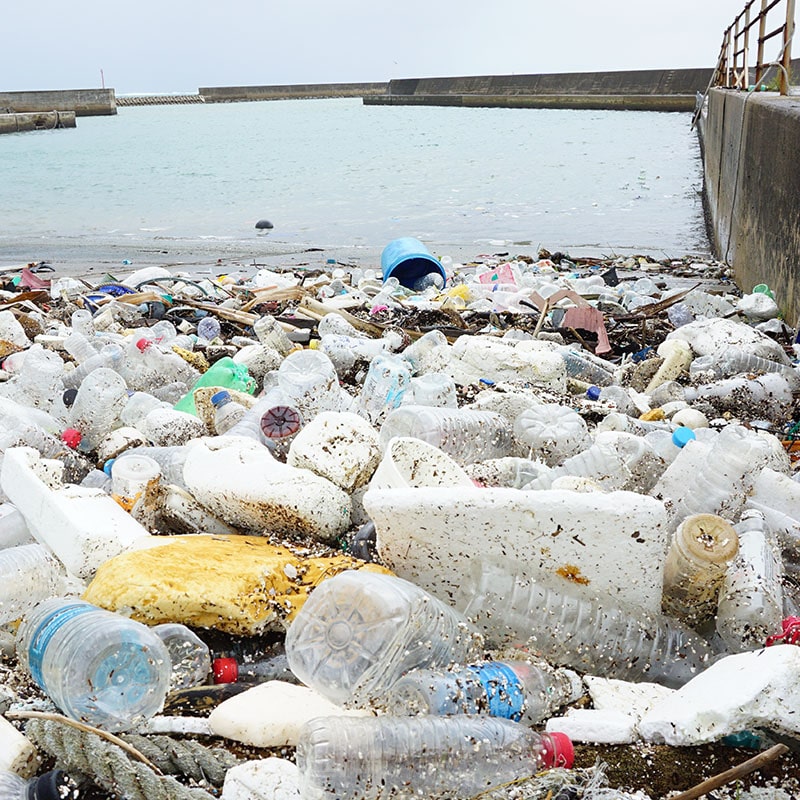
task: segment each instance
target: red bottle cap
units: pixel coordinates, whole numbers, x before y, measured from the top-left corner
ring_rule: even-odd
[[[214,677],[214,682],[217,684],[238,682],[238,661],[234,658],[217,658],[213,660],[212,668]]]
[[[565,768],[572,768],[574,761],[574,747],[572,742],[567,734],[559,732],[542,734],[542,746],[541,757],[542,765],[546,768],[552,768],[556,767]]]
[[[152,342],[146,338],[140,338],[134,345],[140,350],[138,351],[142,352],[152,345]]]
[[[73,428],[66,428],[61,435],[61,439],[70,449],[76,449],[82,440],[82,436],[80,432]]]
[[[782,632],[768,637],[765,643],[767,647],[777,644],[800,644],[800,617],[791,616],[786,618],[782,622]]]

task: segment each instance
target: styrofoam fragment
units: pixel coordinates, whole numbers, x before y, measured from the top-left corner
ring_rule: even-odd
[[[634,742],[637,738],[635,731],[636,725],[635,717],[616,710],[580,709],[571,709],[562,717],[555,717],[548,720],[545,727],[548,732],[561,732],[567,734],[572,741],[610,744],[628,744]]]
[[[293,763],[281,758],[270,758],[261,760],[252,760],[232,768],[226,772],[221,800],[298,800],[300,796],[299,781],[300,783],[299,768]]]

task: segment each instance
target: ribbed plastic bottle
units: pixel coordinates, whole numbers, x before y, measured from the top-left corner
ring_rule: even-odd
[[[768,636],[780,628],[783,612],[782,561],[776,549],[776,543],[762,513],[756,510],[745,510],[738,524],[734,526],[739,538],[738,553],[728,567],[719,596],[716,620],[716,630],[731,652],[739,652],[760,647]]]
[[[489,661],[443,670],[419,669],[407,673],[389,688],[379,702],[379,707],[396,716],[423,714],[446,716],[460,714],[486,714],[532,725],[539,723],[562,706],[579,698],[583,693],[581,678],[571,670],[559,670],[520,660],[504,661]]]
[[[72,330],[81,333],[90,340],[95,334],[95,330],[92,313],[86,309],[77,309],[71,315],[71,326]]]
[[[26,615],[17,633],[17,652],[20,663],[63,713],[72,718],[112,732],[128,730],[156,713],[162,708],[170,681],[170,664],[169,653],[160,638],[143,624],[79,600],[54,598],[42,602]]]
[[[711,655],[709,647],[703,639],[677,622],[658,615],[651,615],[620,605],[610,597],[589,598],[575,590],[565,580],[557,585],[522,577],[516,564],[510,561],[485,559],[474,563],[469,576],[469,601],[463,613],[485,634],[488,644],[523,643],[551,663],[595,675],[631,681],[650,681],[673,687],[681,686],[704,669]]]
[[[696,514],[683,520],[673,537],[665,560],[663,606],[664,612],[693,627],[697,627],[710,620],[716,611],[720,592],[728,567],[738,551],[738,536],[732,525],[720,516],[709,514]]]
[[[464,408],[438,408],[413,405],[404,405],[389,413],[380,430],[380,445],[384,450],[391,439],[398,436],[418,438],[444,451],[461,465],[489,459],[503,457],[509,454],[512,444],[511,426],[505,418],[494,412]]]
[[[365,706],[409,670],[422,667],[445,667],[452,663],[465,663],[474,659],[480,639],[462,615],[412,583],[391,575],[348,570],[322,582],[308,598],[288,629],[285,644],[291,670],[305,683],[336,703]]]
[[[26,544],[31,544],[35,542],[33,536],[28,527],[24,517],[15,505],[5,502],[0,504],[0,550]]]
[[[77,787],[65,772],[58,770],[54,770],[33,778],[26,780],[16,773],[5,770],[0,770],[0,800],[64,800],[64,798],[77,797]]]
[[[170,658],[171,672],[169,686],[169,693],[206,683],[211,671],[211,659],[209,647],[188,627],[179,623],[163,623],[150,628],[162,641],[166,647]]]
[[[138,427],[150,412],[156,409],[163,408],[171,408],[171,405],[145,392],[137,391],[133,391],[129,396],[123,409],[120,414],[120,421],[127,426]]]
[[[571,767],[574,759],[572,743],[566,735],[558,733],[540,734],[521,724],[499,718],[474,716],[423,716],[398,718],[384,717],[317,717],[304,726],[297,745],[297,762],[300,772],[300,795],[306,800],[376,800],[380,798],[425,798],[431,800],[474,797],[488,790],[554,767]]]
[[[362,387],[357,406],[359,413],[367,419],[375,426],[380,426],[390,412],[399,407],[410,385],[411,373],[405,361],[399,357],[387,354],[377,356],[371,361]]]
[[[217,434],[222,435],[240,421],[243,417],[247,409],[238,403],[233,402],[231,395],[227,390],[221,390],[211,396],[211,402],[214,408],[214,427]]]
[[[653,431],[671,431],[672,427],[669,422],[663,421],[653,421],[643,420],[618,412],[611,412],[604,417],[597,425],[595,429],[596,433],[607,431],[614,431],[630,433],[640,436],[644,436]]]
[[[283,360],[277,372],[278,385],[290,401],[300,412],[303,418],[308,422],[321,411],[338,411],[342,409],[342,392],[334,366],[330,359],[321,350],[295,350]]]
[[[402,402],[406,404],[440,407],[457,408],[458,404],[456,385],[452,377],[442,372],[430,372],[416,377],[412,377],[409,389],[405,394]]]
[[[56,593],[63,570],[55,557],[43,545],[34,543],[21,545],[0,550],[0,626],[18,619],[39,602],[52,596]]]
[[[75,329],[64,341],[63,345],[65,350],[75,361],[79,365],[83,363],[93,356],[97,354],[98,350],[85,334]]]
[[[128,396],[127,384],[118,373],[108,368],[100,367],[88,374],[81,384],[70,412],[70,426],[81,433],[80,448],[85,451],[93,450],[111,430],[125,406]]]
[[[733,346],[728,346],[712,354],[695,358],[690,367],[690,374],[703,373],[709,373],[718,379],[729,378],[743,373],[754,374],[760,374],[774,372],[782,374],[796,385],[800,376],[795,369],[785,364],[758,356],[744,349]]]
[[[663,466],[648,444],[642,437],[629,433],[613,431],[602,431],[595,436],[594,443],[585,450],[565,460],[561,465],[531,482],[527,489],[549,489],[557,478],[565,476],[588,478],[596,482],[606,491],[623,490],[645,492],[655,483]]]
[[[783,374],[775,372],[768,372],[752,379],[746,375],[717,381],[695,387],[686,387],[685,398],[690,403],[704,400],[708,401],[719,411],[731,411],[738,414],[746,412],[752,418],[762,417],[776,421],[783,421],[790,410],[793,399],[793,383]]]
[[[447,348],[449,343],[444,333],[439,330],[429,331],[406,347],[401,354],[403,358],[409,362],[413,374],[419,374],[422,372],[427,371],[426,366],[432,355],[435,350],[442,347]]]
[[[373,339],[334,333],[328,333],[321,336],[319,349],[329,357],[340,377],[344,376],[353,368],[357,361],[368,361],[387,351],[387,342],[382,339]]]
[[[614,365],[586,351],[568,346],[558,347],[558,352],[564,360],[568,377],[592,385],[603,387],[611,385],[615,382],[614,373]]]
[[[118,372],[124,359],[124,350],[119,344],[110,343],[103,346],[100,352],[93,355],[81,363],[73,371],[64,373],[62,381],[65,388],[78,388],[88,374],[99,367],[104,367]]]
[[[589,443],[588,428],[583,418],[571,408],[554,403],[534,405],[523,411],[514,421],[514,433],[518,441],[530,448],[532,457],[538,457],[549,466],[555,466],[584,449]]]

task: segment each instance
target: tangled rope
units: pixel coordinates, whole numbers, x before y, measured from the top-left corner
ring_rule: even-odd
[[[195,780],[203,780],[214,786],[222,786],[226,771],[239,762],[233,755],[225,751],[214,751],[194,741],[178,741],[166,736],[147,737],[129,734],[118,744],[113,741],[116,737],[94,731],[83,725],[77,726],[71,721],[53,716],[49,718],[30,718],[24,732],[39,747],[54,757],[59,767],[68,772],[79,772],[88,777],[99,786],[128,800],[212,800],[213,796],[202,789],[187,787],[170,775],[158,774],[168,773],[185,775]]]

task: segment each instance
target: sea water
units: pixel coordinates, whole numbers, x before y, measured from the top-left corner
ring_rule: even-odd
[[[34,239],[71,242],[247,242],[259,236],[254,223],[267,218],[274,224],[269,239],[296,245],[380,247],[397,236],[414,236],[432,244],[545,246],[553,250],[586,247],[608,254],[629,250],[675,256],[708,251],[701,204],[702,168],[696,135],[690,130],[691,114],[623,111],[364,106],[359,99],[318,99],[244,103],[122,107],[114,117],[80,117],[76,128],[0,136],[0,258],[13,251],[15,241]]]

